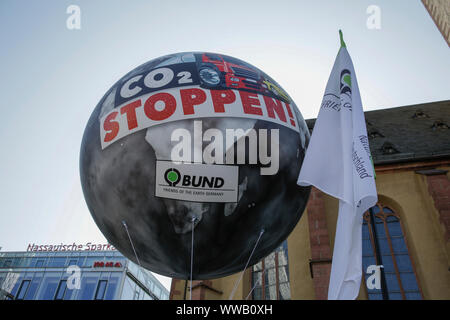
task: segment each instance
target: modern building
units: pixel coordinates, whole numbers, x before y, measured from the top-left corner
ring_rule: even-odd
[[[450,2],[447,0],[422,0],[422,2],[428,12],[447,43],[448,46],[450,46]]]
[[[91,251],[82,250],[52,252],[46,251],[32,252],[0,252],[0,299],[35,300],[167,300],[169,296],[167,289],[148,271],[138,266],[115,250]]]
[[[363,276],[358,299],[450,299],[450,144],[450,101],[437,102],[365,112],[370,147],[375,167],[379,203],[364,215],[363,230]],[[299,222],[288,238],[277,250],[255,265],[247,269],[239,283],[240,273],[214,280],[193,281],[192,299],[228,299],[233,291],[235,299],[309,299],[327,299],[339,201],[313,188],[305,211]],[[189,296],[189,284],[184,280],[172,279],[170,299],[183,299]],[[374,265],[384,265],[384,284],[374,288],[366,285],[374,273]],[[314,128],[315,118],[306,121],[310,131]]]

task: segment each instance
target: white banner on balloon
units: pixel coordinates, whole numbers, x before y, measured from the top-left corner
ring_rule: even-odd
[[[140,130],[164,123],[182,120],[212,117],[230,117],[247,118],[272,122],[299,132],[298,123],[291,105],[283,101],[267,96],[240,90],[212,90],[201,88],[197,86],[172,88],[143,95],[112,110],[100,119],[100,136],[102,149],[124,137]]]
[[[239,166],[217,165],[190,163],[178,163],[170,161],[157,161],[156,166],[156,177],[155,196],[160,197],[187,201],[202,202],[218,202],[225,203],[229,202],[234,203],[238,201],[238,182]]]

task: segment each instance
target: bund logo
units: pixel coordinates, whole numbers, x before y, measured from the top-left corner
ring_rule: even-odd
[[[225,182],[224,178],[220,177],[212,176],[207,176],[184,174],[182,175],[178,169],[172,168],[168,168],[164,174],[164,178],[167,183],[170,187],[175,187],[181,182],[180,186],[183,187],[202,188],[200,189],[208,188],[212,188],[216,189],[224,187]]]
[[[173,168],[168,168],[170,169],[167,169],[164,175],[165,182],[166,181],[169,185],[170,186],[175,186],[179,183],[181,179],[181,175],[179,171],[177,169]]]
[[[340,80],[340,93],[342,94],[346,94],[350,96],[351,96],[351,74],[349,70],[348,69],[344,69],[343,71],[342,69]]]

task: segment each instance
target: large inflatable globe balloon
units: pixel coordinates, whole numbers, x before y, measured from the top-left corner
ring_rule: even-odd
[[[299,220],[305,207],[310,189],[299,187],[296,183],[309,139],[309,133],[304,120],[290,96],[268,75],[246,62],[226,55],[202,52],[187,52],[168,55],[152,60],[134,69],[119,80],[104,96],[94,110],[87,124],[82,141],[80,159],[81,181],[86,202],[94,220],[108,241],[127,257],[152,271],[169,277],[189,279],[191,272],[191,240],[194,235],[193,279],[207,279],[221,277],[243,270],[251,255],[250,265],[257,262],[278,247],[287,237]]]

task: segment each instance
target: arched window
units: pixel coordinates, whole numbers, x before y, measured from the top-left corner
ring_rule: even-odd
[[[290,300],[291,298],[289,279],[287,241],[284,241],[282,245],[273,252],[252,267],[252,291],[250,292],[253,300]]]
[[[362,258],[364,274],[366,278],[372,274],[366,274],[367,268],[371,265],[383,265],[385,282],[386,286],[385,293],[390,300],[413,300],[422,299],[422,295],[417,281],[413,265],[407,247],[399,215],[390,208],[380,203],[379,203],[364,214],[362,235],[363,241],[363,256]],[[368,298],[371,300],[382,299],[382,288],[380,289],[368,289]],[[377,261],[377,256],[382,261]],[[376,250],[378,247],[378,255]]]

